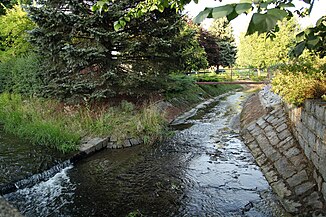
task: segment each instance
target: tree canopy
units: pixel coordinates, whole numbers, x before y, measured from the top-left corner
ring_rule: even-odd
[[[240,66],[260,68],[258,69],[269,67],[276,64],[289,62],[289,58],[288,54],[295,43],[295,35],[299,30],[299,25],[295,19],[287,20],[286,19],[279,23],[280,28],[273,39],[265,37],[266,35],[256,33],[251,35],[242,34],[240,38],[239,48],[237,62]]]
[[[187,24],[181,17],[181,15],[170,9],[164,10],[163,12],[155,11],[126,23],[125,28],[114,31],[114,21],[125,15],[129,9],[134,8],[136,2],[132,0],[122,0],[109,5],[105,14],[95,13],[90,9],[94,6],[93,2],[62,1],[48,0],[40,7],[29,7],[30,18],[38,25],[32,32],[32,42],[38,49],[39,54],[45,59],[41,76],[45,85],[44,94],[64,98],[73,98],[78,97],[88,99],[106,98],[111,96],[122,95],[145,94],[160,89],[163,81],[170,72],[187,68],[192,63],[192,67],[201,67],[197,65],[205,65],[204,52],[197,44],[197,55],[189,55],[189,42],[195,44],[195,32],[185,29]]]
[[[206,18],[211,18],[218,19],[226,16],[230,22],[241,14],[246,13],[253,12],[247,31],[248,36],[256,32],[261,33],[267,33],[267,36],[272,36],[278,31],[278,27],[277,23],[285,18],[289,18],[293,17],[293,13],[303,16],[310,14],[315,1],[316,0],[303,0],[303,2],[307,3],[307,8],[296,8],[294,0],[241,0],[240,3],[229,4],[222,6],[210,8],[206,8],[197,15],[194,20],[196,23],[200,23]],[[162,12],[167,8],[173,8],[180,11],[185,5],[192,1],[198,4],[198,0],[142,0],[126,14],[115,21],[115,28],[118,29],[122,28],[133,18],[138,18],[149,12],[157,10]],[[316,27],[308,29],[305,33],[301,33],[298,37],[298,43],[292,53],[296,56],[300,55],[305,47],[306,48],[319,52],[323,49],[323,36],[325,32],[326,25],[324,21],[325,19],[325,15],[317,22]],[[92,9],[102,12],[107,10],[108,5],[114,4],[114,0],[100,0]],[[323,55],[322,51],[319,55]],[[296,10],[292,11],[294,7]]]

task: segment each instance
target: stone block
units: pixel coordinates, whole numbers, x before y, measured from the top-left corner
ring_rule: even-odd
[[[308,120],[307,127],[311,130],[313,130],[316,122],[317,121],[314,116],[310,115],[308,116]]]
[[[132,146],[138,145],[141,144],[141,143],[140,139],[136,139],[132,138],[131,140],[130,138],[130,142]]]
[[[284,122],[284,120],[280,118],[274,118],[270,123],[275,127],[276,126],[280,123]]]
[[[269,142],[266,136],[262,134],[261,134],[257,136],[256,139],[257,142],[262,149],[264,149],[264,147],[270,146]]]
[[[269,126],[265,127],[264,132],[267,132],[275,130],[274,129],[271,125],[267,125]]]
[[[267,157],[263,154],[261,155],[260,156],[256,158],[257,165],[261,167],[263,165],[267,162]]]
[[[266,126],[266,121],[263,119],[261,118],[255,123],[262,128],[264,128],[261,126]]]
[[[276,146],[280,143],[280,141],[276,135],[275,137],[271,138],[269,138],[270,144],[275,147]]]
[[[295,166],[298,171],[301,170],[307,166],[307,161],[305,156],[303,155],[305,154],[300,154],[296,156],[290,158],[291,163]]]
[[[113,144],[115,143],[111,142],[108,142],[107,147],[109,149],[113,149]]]
[[[287,129],[278,134],[279,139],[282,140],[283,140],[289,137],[293,137],[292,136],[291,132]]]
[[[312,147],[308,146],[310,145],[305,145],[304,152],[306,156],[310,161],[311,159]]]
[[[280,132],[284,130],[287,129],[287,124],[285,123],[283,123],[275,129],[277,130],[275,131]]]
[[[291,213],[295,213],[299,212],[299,208],[303,205],[297,201],[286,199],[280,201],[287,212]]]
[[[302,132],[301,134],[304,138],[306,141],[308,137],[308,132],[309,130],[305,124],[304,122],[302,128]]]
[[[128,140],[130,139],[125,139],[127,140],[124,140],[122,146],[125,148],[133,146],[132,145],[130,141]]]
[[[252,136],[256,137],[262,133],[262,130],[257,126],[252,130],[249,132],[253,135]]]
[[[268,162],[268,163],[265,164],[261,166],[261,169],[264,174],[265,174],[270,171],[273,170],[273,165],[272,164]]]
[[[277,151],[270,153],[268,156],[271,161],[274,162],[280,159],[282,156],[278,151]]]
[[[320,196],[318,192],[314,191],[316,192],[314,192],[305,198],[304,198],[303,202],[304,201],[306,205],[310,206],[315,209],[322,209],[323,207],[323,203],[320,201],[322,201]]]
[[[314,170],[313,174],[313,178],[314,178],[317,184],[318,191],[321,192],[322,190],[322,186],[323,180],[321,176],[320,176],[316,170]]]
[[[267,180],[270,184],[274,182],[277,182],[278,180],[277,172],[276,171],[272,169],[273,170],[271,170],[266,173],[265,172],[265,176]]]
[[[255,158],[261,155],[262,153],[263,155],[263,153],[260,148],[255,148],[251,149],[251,152],[252,154]]]
[[[315,132],[317,137],[323,140],[324,139],[325,141],[326,126],[321,123],[320,121],[316,121],[314,128],[314,132]]]
[[[293,139],[289,137],[287,138],[286,139],[281,141],[277,144],[277,148],[281,148],[285,146],[289,146],[290,147],[284,148],[282,149],[286,150],[291,147],[293,146]]]
[[[96,149],[94,145],[94,144],[89,143],[85,143],[83,144],[79,147],[79,151],[83,152],[87,155],[92,153],[96,151]]]
[[[254,141],[254,137],[252,136],[251,135],[248,131],[246,133],[245,131],[242,135],[242,137],[244,141],[246,144],[250,143]]]
[[[118,141],[117,137],[113,136],[111,136],[110,139],[111,142],[117,142]]]
[[[296,173],[295,167],[291,164],[287,158],[283,157],[282,158],[275,162],[274,165],[277,170],[284,179],[286,179],[290,177]]]
[[[308,176],[306,170],[301,170],[301,171],[291,177],[286,180],[290,187],[294,187],[308,180]]]
[[[250,131],[252,131],[257,127],[255,123],[252,124],[247,127],[247,129]]]
[[[318,168],[317,166],[319,172],[325,181],[326,179],[326,155],[321,155],[323,156],[319,158],[319,163]]]
[[[326,108],[326,106],[323,106],[319,104],[316,104],[315,107],[315,115],[317,119],[321,121],[324,120],[325,117],[324,116]]]
[[[248,146],[250,150],[252,150],[258,148],[259,148],[259,146],[257,142],[255,141],[253,141],[249,143]]]
[[[306,182],[299,185],[294,188],[296,195],[301,195],[305,193],[315,187],[315,183],[311,182]]]
[[[326,182],[323,182],[322,187],[322,192],[325,202],[326,200]]]
[[[283,198],[291,196],[292,192],[288,189],[285,183],[281,180],[278,181],[273,183],[272,182],[271,186],[274,191],[279,197],[283,199]]]
[[[311,160],[313,164],[316,168],[318,168],[320,164],[319,163],[319,156],[315,153],[317,152],[312,151],[311,154]]]
[[[304,104],[304,107],[305,111],[310,112],[311,112],[311,103],[312,105],[311,100],[306,100]]]
[[[267,115],[264,119],[268,122],[270,123],[270,122],[274,119],[276,118],[272,115]]]
[[[291,148],[284,152],[283,152],[286,157],[289,158],[290,158],[297,155],[301,153],[301,151],[296,147],[291,147]]]
[[[276,137],[277,139],[277,135],[275,131],[273,130],[269,131],[268,130],[265,134],[269,140],[270,140]]]
[[[311,148],[312,147],[314,146],[316,142],[316,138],[315,134],[311,131],[308,131],[308,144]]]

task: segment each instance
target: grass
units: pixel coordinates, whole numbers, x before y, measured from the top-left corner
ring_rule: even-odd
[[[133,104],[124,101],[120,106],[116,107],[102,108],[95,111],[85,107],[79,106],[68,106],[57,101],[34,98],[23,98],[18,94],[12,94],[4,93],[0,95],[0,120],[4,125],[4,130],[18,136],[26,138],[37,144],[49,146],[57,149],[63,152],[69,152],[77,149],[81,139],[85,137],[104,136],[110,135],[116,137],[120,141],[128,137],[135,137],[142,138],[147,144],[163,137],[164,131],[166,124],[162,114],[152,105],[148,104],[136,109]]]
[[[198,85],[194,84],[195,79],[191,76],[180,76],[180,75],[174,78],[178,82],[172,82],[172,86],[177,85],[178,89],[174,88],[169,89],[165,94],[166,99],[170,102],[177,107],[181,108],[185,108],[190,107],[202,101],[206,98],[217,96],[235,89],[241,88],[241,85],[221,85],[223,84],[215,85]]]
[[[46,99],[31,97],[23,97],[19,94],[2,93],[0,96],[0,121],[3,125],[5,131],[27,139],[36,144],[48,146],[59,150],[66,153],[77,149],[81,139],[89,137],[113,136],[121,141],[127,138],[140,138],[146,143],[150,143],[162,139],[167,133],[167,123],[162,112],[157,109],[153,104],[149,103],[137,108],[131,103],[124,101],[118,106],[112,107],[100,107],[95,109],[88,106],[82,106],[78,105],[70,106],[55,100]],[[204,99],[219,95],[240,87],[240,85],[198,85],[194,84],[193,79],[188,76],[180,75],[174,75],[169,84],[165,95],[166,99],[177,107],[186,109],[200,102]]]
[[[267,72],[261,72],[260,76],[256,75],[258,73],[251,70],[242,71],[238,71],[234,70],[232,73],[232,77],[231,75],[231,71],[227,70],[226,72],[218,73],[218,74],[214,72],[210,72],[195,74],[194,74],[190,76],[196,80],[196,81],[209,82],[207,81],[216,82],[230,81],[241,80],[246,80],[261,81],[267,79],[268,75]]]

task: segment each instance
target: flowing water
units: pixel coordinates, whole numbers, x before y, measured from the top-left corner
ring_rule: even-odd
[[[29,188],[25,188],[4,196],[26,216],[69,216],[73,217],[92,216],[100,217],[107,216],[150,216],[288,216],[278,203],[268,184],[247,148],[242,142],[236,128],[238,117],[244,97],[244,93],[239,92],[213,103],[207,108],[200,110],[197,114],[180,125],[175,126],[175,135],[163,143],[150,146],[142,145],[122,150],[105,150],[66,168],[47,181],[43,181]]]

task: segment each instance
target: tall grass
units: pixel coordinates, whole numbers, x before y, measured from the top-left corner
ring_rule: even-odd
[[[145,142],[150,142],[162,137],[166,124],[161,113],[151,104],[145,105],[141,108],[135,108],[132,103],[124,102],[119,106],[99,109],[95,111],[81,106],[68,106],[57,101],[34,98],[23,98],[18,94],[4,93],[0,95],[0,120],[4,125],[5,132],[6,131],[28,139],[37,144],[50,146],[64,152],[68,152],[76,150],[82,137],[107,136],[115,136],[119,141],[128,137],[138,137],[144,139]]]

